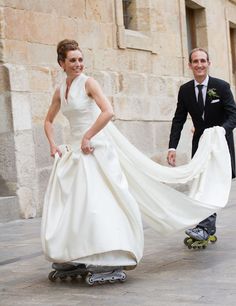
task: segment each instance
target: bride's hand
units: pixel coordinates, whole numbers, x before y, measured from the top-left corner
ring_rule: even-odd
[[[62,152],[60,150],[56,145],[52,145],[51,147],[50,145],[50,154],[52,158],[53,156],[53,159],[58,152],[59,157],[63,156],[62,155]]]
[[[84,154],[89,154],[93,153],[94,149],[95,148],[91,146],[90,141],[88,138],[84,137],[83,137],[81,145],[81,149]]]

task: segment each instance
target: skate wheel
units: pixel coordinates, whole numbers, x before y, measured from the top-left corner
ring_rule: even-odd
[[[78,275],[76,273],[75,275],[71,275],[70,278],[73,280],[77,279]]]
[[[115,278],[113,278],[109,280],[109,283],[114,283],[116,281]]]
[[[217,241],[217,237],[215,236],[211,236],[210,239],[211,243],[215,243]]]
[[[124,282],[127,280],[127,276],[125,272],[124,271],[121,279],[118,280],[123,283]]]
[[[187,243],[189,239],[189,237],[186,237],[183,242],[184,242],[185,245],[188,246],[188,243]]]
[[[67,276],[63,275],[58,277],[61,278],[59,279],[63,281],[67,279]]]
[[[48,276],[48,278],[51,282],[55,282],[57,278],[56,275],[56,271],[51,271]]]
[[[102,279],[97,282],[100,284],[104,284],[106,282],[104,281],[106,280]]]
[[[94,281],[91,276],[87,276],[85,279],[86,283],[91,286],[95,285],[94,284]]]

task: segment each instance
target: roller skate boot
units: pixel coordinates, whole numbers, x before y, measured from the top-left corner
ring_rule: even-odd
[[[84,264],[79,264],[75,265],[71,264],[62,264],[52,263],[52,267],[54,270],[50,272],[48,276],[49,280],[53,282],[59,279],[64,281],[68,278],[75,279],[79,276],[89,285],[91,286],[95,284],[102,284],[106,282],[113,283],[117,281],[125,282],[127,278],[126,272],[122,271],[122,267],[98,266],[87,266]]]
[[[208,246],[209,242],[214,243],[217,241],[217,237],[213,234],[215,234],[215,228],[211,230],[210,235],[205,228],[197,227],[192,229],[188,229],[184,232],[189,236],[184,239],[184,244],[190,249],[204,249]]]
[[[49,280],[53,282],[57,280],[58,279],[62,280],[66,280],[69,276],[71,279],[75,279],[79,276],[81,276],[83,278],[85,278],[86,277],[88,273],[86,267],[86,265],[82,264],[75,264],[77,265],[66,263],[61,264],[55,263],[54,264],[53,262],[52,267],[54,270],[50,272],[48,276]]]

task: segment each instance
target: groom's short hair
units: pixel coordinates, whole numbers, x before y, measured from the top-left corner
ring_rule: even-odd
[[[197,51],[201,51],[205,53],[207,56],[207,61],[209,61],[209,55],[207,51],[205,49],[201,48],[195,48],[191,50],[189,54],[189,62],[190,64],[192,62],[192,58],[191,57],[193,53]]]

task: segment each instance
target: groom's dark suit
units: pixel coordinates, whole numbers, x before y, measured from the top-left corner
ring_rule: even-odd
[[[235,177],[235,153],[233,135],[233,130],[236,126],[236,107],[234,99],[228,83],[220,79],[209,77],[205,102],[204,119],[203,119],[197,102],[194,85],[194,79],[182,85],[179,90],[177,108],[172,123],[171,131],[170,135],[169,148],[176,148],[178,144],[183,126],[187,118],[188,112],[192,118],[192,119],[195,130],[192,141],[192,156],[194,155],[197,149],[199,140],[204,130],[204,129],[215,126],[221,126],[225,128],[226,132],[226,138],[231,156],[232,172],[232,177]],[[208,91],[214,88],[214,91],[218,97],[210,97]]]
[[[235,153],[233,135],[233,130],[236,126],[236,107],[234,99],[228,83],[220,79],[209,77],[205,102],[204,119],[202,117],[200,109],[197,100],[194,85],[194,80],[193,80],[182,85],[179,90],[177,108],[172,123],[171,131],[170,135],[169,148],[176,148],[178,144],[183,126],[187,118],[188,112],[192,118],[193,124],[195,129],[192,141],[192,156],[194,155],[198,147],[199,140],[204,130],[204,129],[215,126],[221,126],[225,128],[226,132],[226,137],[231,157],[232,173],[232,177],[235,177]],[[215,230],[216,214],[213,214],[199,223],[197,226],[206,230],[210,234],[214,234]],[[215,97],[210,97],[209,91],[214,89]]]

